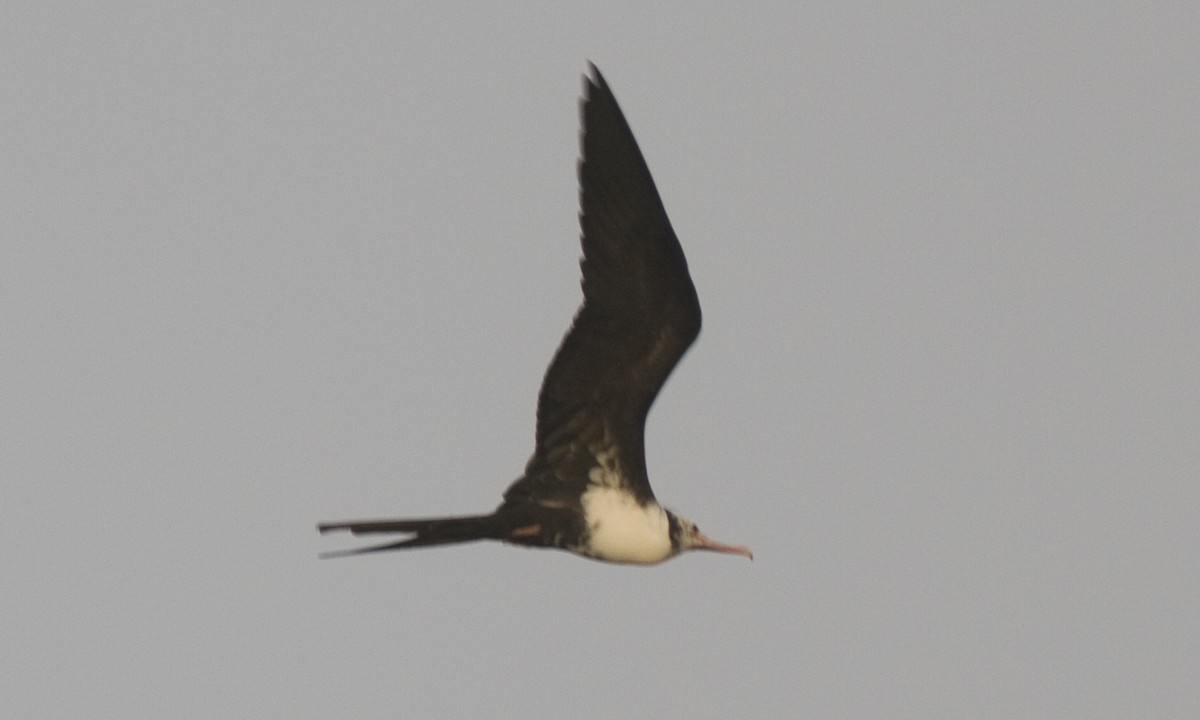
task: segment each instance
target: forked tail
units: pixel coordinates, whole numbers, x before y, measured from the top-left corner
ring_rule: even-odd
[[[437,518],[378,520],[318,524],[320,533],[347,531],[355,535],[389,533],[405,533],[415,535],[405,540],[355,549],[322,553],[320,558],[330,558],[400,549],[466,542],[496,537],[495,528],[495,519],[493,515]]]

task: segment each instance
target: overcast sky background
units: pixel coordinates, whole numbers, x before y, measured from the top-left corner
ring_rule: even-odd
[[[7,7],[0,49],[0,710],[4,718],[1200,718],[1200,60],[1197,3],[984,3],[694,5],[655,10],[636,3],[37,3]],[[751,545],[756,561],[697,553],[645,570],[490,544],[322,562],[316,553],[352,544],[314,532],[317,520],[490,511],[529,457],[539,380],[578,303],[577,104],[588,58],[604,71],[640,142],[689,259],[706,327],[650,415],[648,463],[658,497],[718,539]]]

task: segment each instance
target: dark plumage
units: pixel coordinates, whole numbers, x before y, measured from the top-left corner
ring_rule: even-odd
[[[666,379],[700,332],[702,314],[684,255],[629,126],[600,71],[590,65],[591,77],[585,79],[579,171],[583,303],[545,375],[538,402],[535,450],[522,476],[509,487],[493,514],[465,517],[332,523],[319,525],[320,531],[347,530],[355,534],[404,533],[413,537],[392,543],[327,555],[339,555],[490,539],[525,545],[561,548],[590,557],[618,562],[654,563],[693,547],[749,555],[746,548],[721,545],[705,537],[689,522],[659,507],[648,480],[644,450],[644,424],[649,410]]]

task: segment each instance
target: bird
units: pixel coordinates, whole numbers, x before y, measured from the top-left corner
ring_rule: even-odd
[[[581,102],[580,158],[577,167],[580,201],[581,283],[584,299],[545,374],[537,402],[535,448],[521,476],[507,488],[498,507],[491,514],[413,519],[392,519],[319,523],[320,534],[345,530],[355,535],[392,534],[405,537],[378,545],[324,553],[324,558],[490,540],[521,546],[562,549],[596,561],[651,566],[693,549],[753,557],[749,547],[720,543],[701,533],[696,524],[659,505],[648,479],[643,432],[648,413],[663,384],[701,331],[701,309],[686,259],[635,137],[602,73],[589,62]]]

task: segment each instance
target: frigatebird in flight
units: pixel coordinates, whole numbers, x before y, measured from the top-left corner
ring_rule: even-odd
[[[582,103],[581,157],[579,165],[583,303],[547,371],[538,400],[535,450],[522,476],[505,491],[502,503],[490,515],[341,522],[318,525],[320,532],[348,531],[354,534],[405,534],[405,540],[323,555],[329,557],[493,539],[524,546],[558,548],[601,561],[654,565],[687,550],[707,550],[753,557],[749,548],[718,543],[700,532],[695,524],[659,505],[648,481],[644,445],[644,427],[648,411],[665,381],[701,330],[701,310],[683,253],[637,143],[600,70],[591,65]]]

